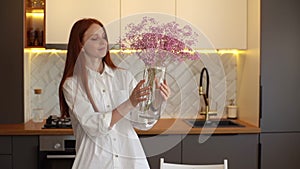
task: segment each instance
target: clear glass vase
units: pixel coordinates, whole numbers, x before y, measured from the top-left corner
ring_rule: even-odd
[[[145,97],[147,98],[147,100],[140,103],[139,106],[139,115],[138,117],[140,122],[145,123],[151,124],[159,119],[164,108],[163,103],[165,102],[164,101],[160,93],[160,91],[157,85],[156,84],[156,79],[158,84],[162,83],[164,80],[166,76],[166,67],[155,66],[151,67],[152,66],[147,66],[144,71],[143,78],[144,79],[145,79],[144,87],[147,86],[151,86],[151,90],[149,95]]]

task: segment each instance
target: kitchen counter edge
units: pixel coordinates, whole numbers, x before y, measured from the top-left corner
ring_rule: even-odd
[[[161,119],[156,123],[154,127],[149,130],[145,131],[141,130],[136,130],[138,135],[147,135],[170,134],[251,134],[260,133],[260,128],[242,121],[238,120],[233,120],[246,127],[233,127],[211,128],[192,128],[182,119],[169,118],[171,119]],[[0,135],[73,135],[73,129],[42,129],[44,122],[39,123],[35,123],[31,121],[29,121],[23,124],[0,124]]]

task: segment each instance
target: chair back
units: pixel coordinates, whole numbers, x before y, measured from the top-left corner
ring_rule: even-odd
[[[224,163],[222,164],[214,164],[198,165],[182,164],[168,163],[164,162],[164,158],[161,158],[160,161],[160,169],[228,169],[228,163],[227,159],[224,159]]]

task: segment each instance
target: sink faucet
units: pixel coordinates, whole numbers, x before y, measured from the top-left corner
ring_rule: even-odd
[[[212,115],[217,115],[216,112],[210,112],[208,96],[209,96],[209,76],[208,71],[205,67],[201,70],[200,79],[199,88],[199,92],[200,100],[202,95],[205,103],[205,108],[204,112],[202,111],[200,111],[200,115],[204,115],[205,116],[205,120],[207,121],[209,120],[209,116]],[[203,89],[203,77],[205,72],[206,74],[206,91],[204,94]]]

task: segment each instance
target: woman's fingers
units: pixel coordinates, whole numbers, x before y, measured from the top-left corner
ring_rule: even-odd
[[[163,83],[161,83],[160,88],[161,93],[165,100],[167,100],[169,97],[171,93],[170,89],[166,81],[165,79]]]
[[[146,97],[145,96],[149,95],[150,91],[150,87],[142,87],[143,83],[144,85],[145,80],[141,80],[134,89],[129,99],[130,99],[131,102],[134,107],[139,103],[146,100]]]
[[[148,87],[142,87],[145,82],[145,80],[141,80],[137,85],[133,91],[130,97],[130,100],[132,104],[134,107],[139,103],[147,100],[147,98],[146,96],[150,94],[151,87],[147,86]],[[155,79],[156,87],[156,88],[160,90],[160,93],[164,100],[166,100],[170,97],[171,91],[168,85],[166,80],[162,81],[164,82],[159,84],[159,83],[157,79]]]

